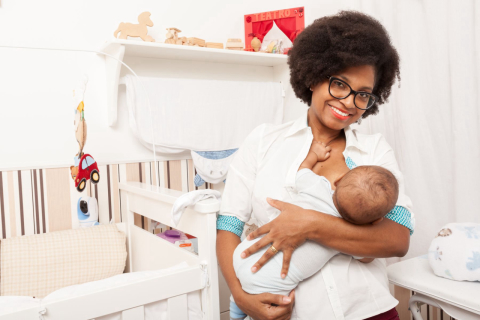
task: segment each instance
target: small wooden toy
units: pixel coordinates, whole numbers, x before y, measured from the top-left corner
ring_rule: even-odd
[[[114,37],[117,38],[118,33],[120,33],[119,39],[127,39],[127,37],[140,37],[143,41],[152,42],[156,42],[151,36],[147,35],[148,31],[147,26],[151,27],[154,25],[150,18],[151,12],[143,12],[138,16],[138,20],[139,24],[126,23],[122,22],[119,25],[117,29],[114,33]]]
[[[177,43],[178,39],[179,41],[178,34],[182,31],[176,28],[167,28],[166,30],[168,31],[166,35],[166,38],[165,43],[168,44],[180,44],[178,43]],[[179,43],[181,44],[183,43]]]
[[[86,75],[84,75],[79,83],[77,88],[73,92],[73,102],[75,110],[74,111],[74,124],[75,136],[77,141],[79,145],[79,153],[82,153],[82,151],[86,142],[87,136],[87,127],[84,114],[84,95],[86,86],[88,79]]]
[[[212,48],[223,49],[223,43],[218,43],[209,42],[205,44],[207,48]]]
[[[228,39],[226,45],[226,49],[233,50],[243,50],[244,46],[242,41],[243,40],[239,39],[231,38],[233,39]]]
[[[205,40],[193,37],[191,37],[187,39],[189,41],[189,45],[203,47],[205,47]]]
[[[260,50],[262,42],[261,42],[255,35],[251,41],[251,48],[256,52],[258,52]]]

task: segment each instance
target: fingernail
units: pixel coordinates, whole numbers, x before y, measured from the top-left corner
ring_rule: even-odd
[[[282,275],[281,273],[281,277],[283,280],[286,276],[287,275],[283,273]]]
[[[283,302],[286,303],[290,303],[291,301],[292,300],[288,297],[283,297]]]
[[[246,256],[246,255],[243,251],[241,254],[241,258],[245,258]]]
[[[252,240],[250,238],[250,234],[249,234],[246,239],[248,240]]]
[[[257,267],[254,266],[254,268],[253,266],[251,270],[254,274],[257,270]]]

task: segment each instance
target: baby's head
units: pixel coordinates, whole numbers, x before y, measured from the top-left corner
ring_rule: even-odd
[[[336,182],[336,190],[333,196],[334,203],[341,216],[346,220],[350,222],[358,225],[371,223],[385,216],[389,211],[393,209],[397,201],[399,190],[398,183],[394,175],[388,170],[379,166],[360,166],[353,169]]]

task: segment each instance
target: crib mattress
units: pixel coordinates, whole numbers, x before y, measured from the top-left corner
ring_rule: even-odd
[[[61,300],[77,297],[94,293],[106,289],[130,285],[142,281],[155,278],[176,270],[181,270],[189,266],[187,263],[182,263],[172,267],[159,270],[136,272],[122,274],[111,277],[105,279],[67,287],[54,291],[43,299],[39,299],[23,296],[4,296],[0,297],[0,316],[12,313],[17,311],[24,310]],[[145,316],[144,320],[158,320],[167,319],[167,311],[168,304],[166,300],[151,303],[144,306]],[[189,320],[201,320],[203,316],[201,308],[201,297],[200,292],[197,292],[188,294],[188,312]],[[121,320],[122,316],[121,312],[96,318],[96,320]]]
[[[428,260],[428,255],[414,258],[390,265],[387,269],[389,279],[391,283],[425,295],[446,303],[471,312],[476,314],[480,314],[480,301],[479,297],[480,291],[480,282],[456,281],[436,276],[430,266]]]

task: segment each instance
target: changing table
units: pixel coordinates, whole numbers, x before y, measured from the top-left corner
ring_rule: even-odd
[[[426,304],[440,308],[455,319],[466,320],[480,319],[480,282],[455,281],[436,276],[431,268],[429,264],[427,255],[425,255],[390,265],[387,269],[389,281],[393,284],[416,292],[411,297],[409,301],[409,306],[414,320],[422,320],[420,312],[420,305]]]

